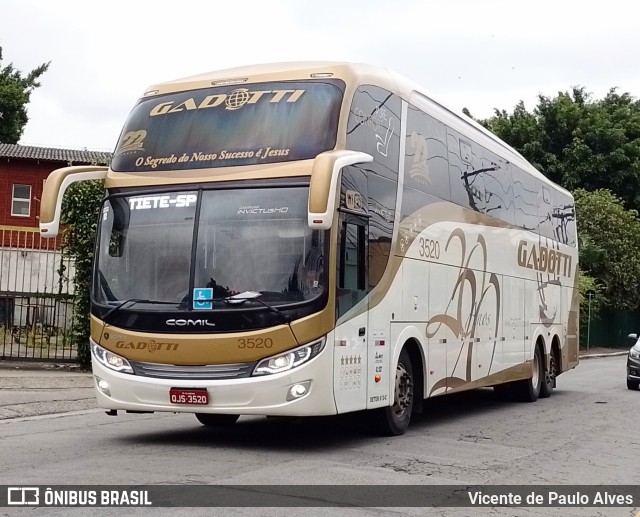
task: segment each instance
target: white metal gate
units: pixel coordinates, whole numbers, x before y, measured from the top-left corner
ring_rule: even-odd
[[[73,316],[73,282],[74,266],[73,261],[63,257],[59,247],[59,239],[42,239],[37,229],[0,226],[0,359],[47,361],[74,361],[77,353],[70,344],[69,333]]]

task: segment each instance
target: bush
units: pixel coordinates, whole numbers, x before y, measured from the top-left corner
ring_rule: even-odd
[[[91,359],[89,344],[90,328],[90,295],[92,276],[92,268],[99,208],[104,192],[102,181],[87,181],[73,184],[67,191],[63,201],[61,222],[65,225],[62,232],[63,254],[75,260],[75,275],[73,279],[74,289],[74,316],[69,335],[71,343],[77,348],[77,359],[81,366],[88,367]]]

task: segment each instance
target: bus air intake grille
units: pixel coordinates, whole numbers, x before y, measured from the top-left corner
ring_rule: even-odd
[[[157,378],[187,380],[214,380],[235,379],[249,377],[256,364],[255,362],[249,363],[228,364],[220,365],[206,365],[202,366],[196,365],[176,365],[129,361],[136,375],[147,377]]]

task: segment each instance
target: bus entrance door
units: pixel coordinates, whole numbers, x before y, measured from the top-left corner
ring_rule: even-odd
[[[357,215],[342,213],[340,217],[337,266],[336,299],[336,317],[334,367],[334,389],[337,408],[340,413],[348,411],[360,410],[366,407],[367,384],[366,380],[367,366],[368,310],[366,279],[367,267],[368,227],[368,218]]]

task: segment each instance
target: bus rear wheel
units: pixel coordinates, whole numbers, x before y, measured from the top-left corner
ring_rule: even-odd
[[[525,402],[534,402],[539,398],[543,381],[545,378],[545,371],[543,357],[540,346],[536,346],[532,364],[532,374],[531,378],[519,381],[518,380],[514,386],[516,393],[518,399]]]
[[[199,422],[204,425],[208,427],[215,427],[228,426],[233,424],[239,419],[239,415],[215,414],[200,413],[196,413],[195,415]]]
[[[381,433],[387,436],[395,436],[404,434],[409,426],[414,400],[414,381],[412,365],[410,357],[405,348],[400,354],[396,370],[393,405],[376,410],[378,429]]]
[[[549,365],[548,369],[545,369],[543,380],[541,384],[540,394],[540,398],[548,398],[551,394],[554,388],[556,380],[557,370],[557,364],[556,359],[555,350],[551,349],[549,360]]]

